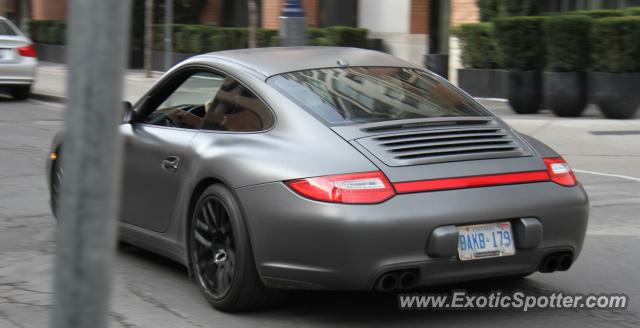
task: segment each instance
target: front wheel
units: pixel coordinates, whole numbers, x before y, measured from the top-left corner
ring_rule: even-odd
[[[50,193],[51,191],[50,198],[51,206],[54,217],[58,218],[57,217],[57,211],[59,204],[60,193],[62,180],[64,175],[64,172],[60,161],[61,157],[60,156],[61,154],[58,150],[57,154],[57,158],[52,164],[51,180]]]
[[[248,310],[272,304],[280,293],[265,286],[258,275],[252,253],[247,229],[241,216],[239,207],[230,191],[222,185],[212,185],[203,192],[198,201],[191,218],[189,234],[189,243],[191,266],[196,281],[202,293],[212,306],[218,310],[230,312]]]

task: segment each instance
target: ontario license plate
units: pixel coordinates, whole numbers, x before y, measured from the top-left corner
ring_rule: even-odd
[[[459,234],[458,253],[460,260],[464,261],[487,258],[514,255],[515,249],[511,224],[508,222],[493,223],[462,226],[457,227]]]

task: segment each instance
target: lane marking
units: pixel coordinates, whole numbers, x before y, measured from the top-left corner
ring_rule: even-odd
[[[638,178],[622,175],[605,173],[592,171],[577,169],[573,169],[573,171],[581,173],[596,175],[603,176],[612,177],[629,180],[631,181],[640,182],[640,178]]]

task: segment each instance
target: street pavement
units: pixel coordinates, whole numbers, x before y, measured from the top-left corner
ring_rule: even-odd
[[[447,326],[464,327],[640,327],[640,277],[637,256],[640,250],[640,120],[605,120],[592,107],[584,118],[572,119],[555,118],[550,113],[522,116],[512,115],[503,101],[488,100],[483,102],[517,129],[542,140],[563,154],[574,167],[591,200],[591,217],[584,249],[579,259],[570,271],[550,274],[535,274],[521,281],[511,282],[493,280],[431,288],[424,291],[449,292],[454,289],[466,289],[470,292],[524,290],[537,295],[557,290],[569,293],[625,293],[631,297],[627,310],[537,310],[524,313],[516,311],[399,311],[395,293],[383,294],[371,292],[302,292],[294,294],[288,303],[273,309],[241,314],[224,314],[211,308],[188,277],[185,267],[133,246],[119,246],[114,267],[114,284],[112,307],[109,315],[111,327],[135,328],[146,327],[362,327],[378,326],[383,327]],[[20,102],[0,97],[0,257],[0,328],[47,327],[52,309],[52,277],[55,248],[56,226],[48,205],[48,193],[44,171],[45,161],[53,134],[62,127],[64,105],[36,100]]]

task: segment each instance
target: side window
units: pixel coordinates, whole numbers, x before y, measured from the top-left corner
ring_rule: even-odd
[[[223,76],[207,72],[198,72],[187,77],[164,101],[158,100],[163,102],[144,119],[143,123],[160,126],[193,129],[199,129],[201,126],[206,113],[206,108],[212,101],[216,95],[224,81]]]
[[[256,95],[233,78],[226,77],[216,96],[212,102],[207,104],[205,109],[206,115],[202,128],[208,130],[243,132],[249,132],[260,131],[268,128],[274,123],[274,118],[271,112],[267,107]]]

